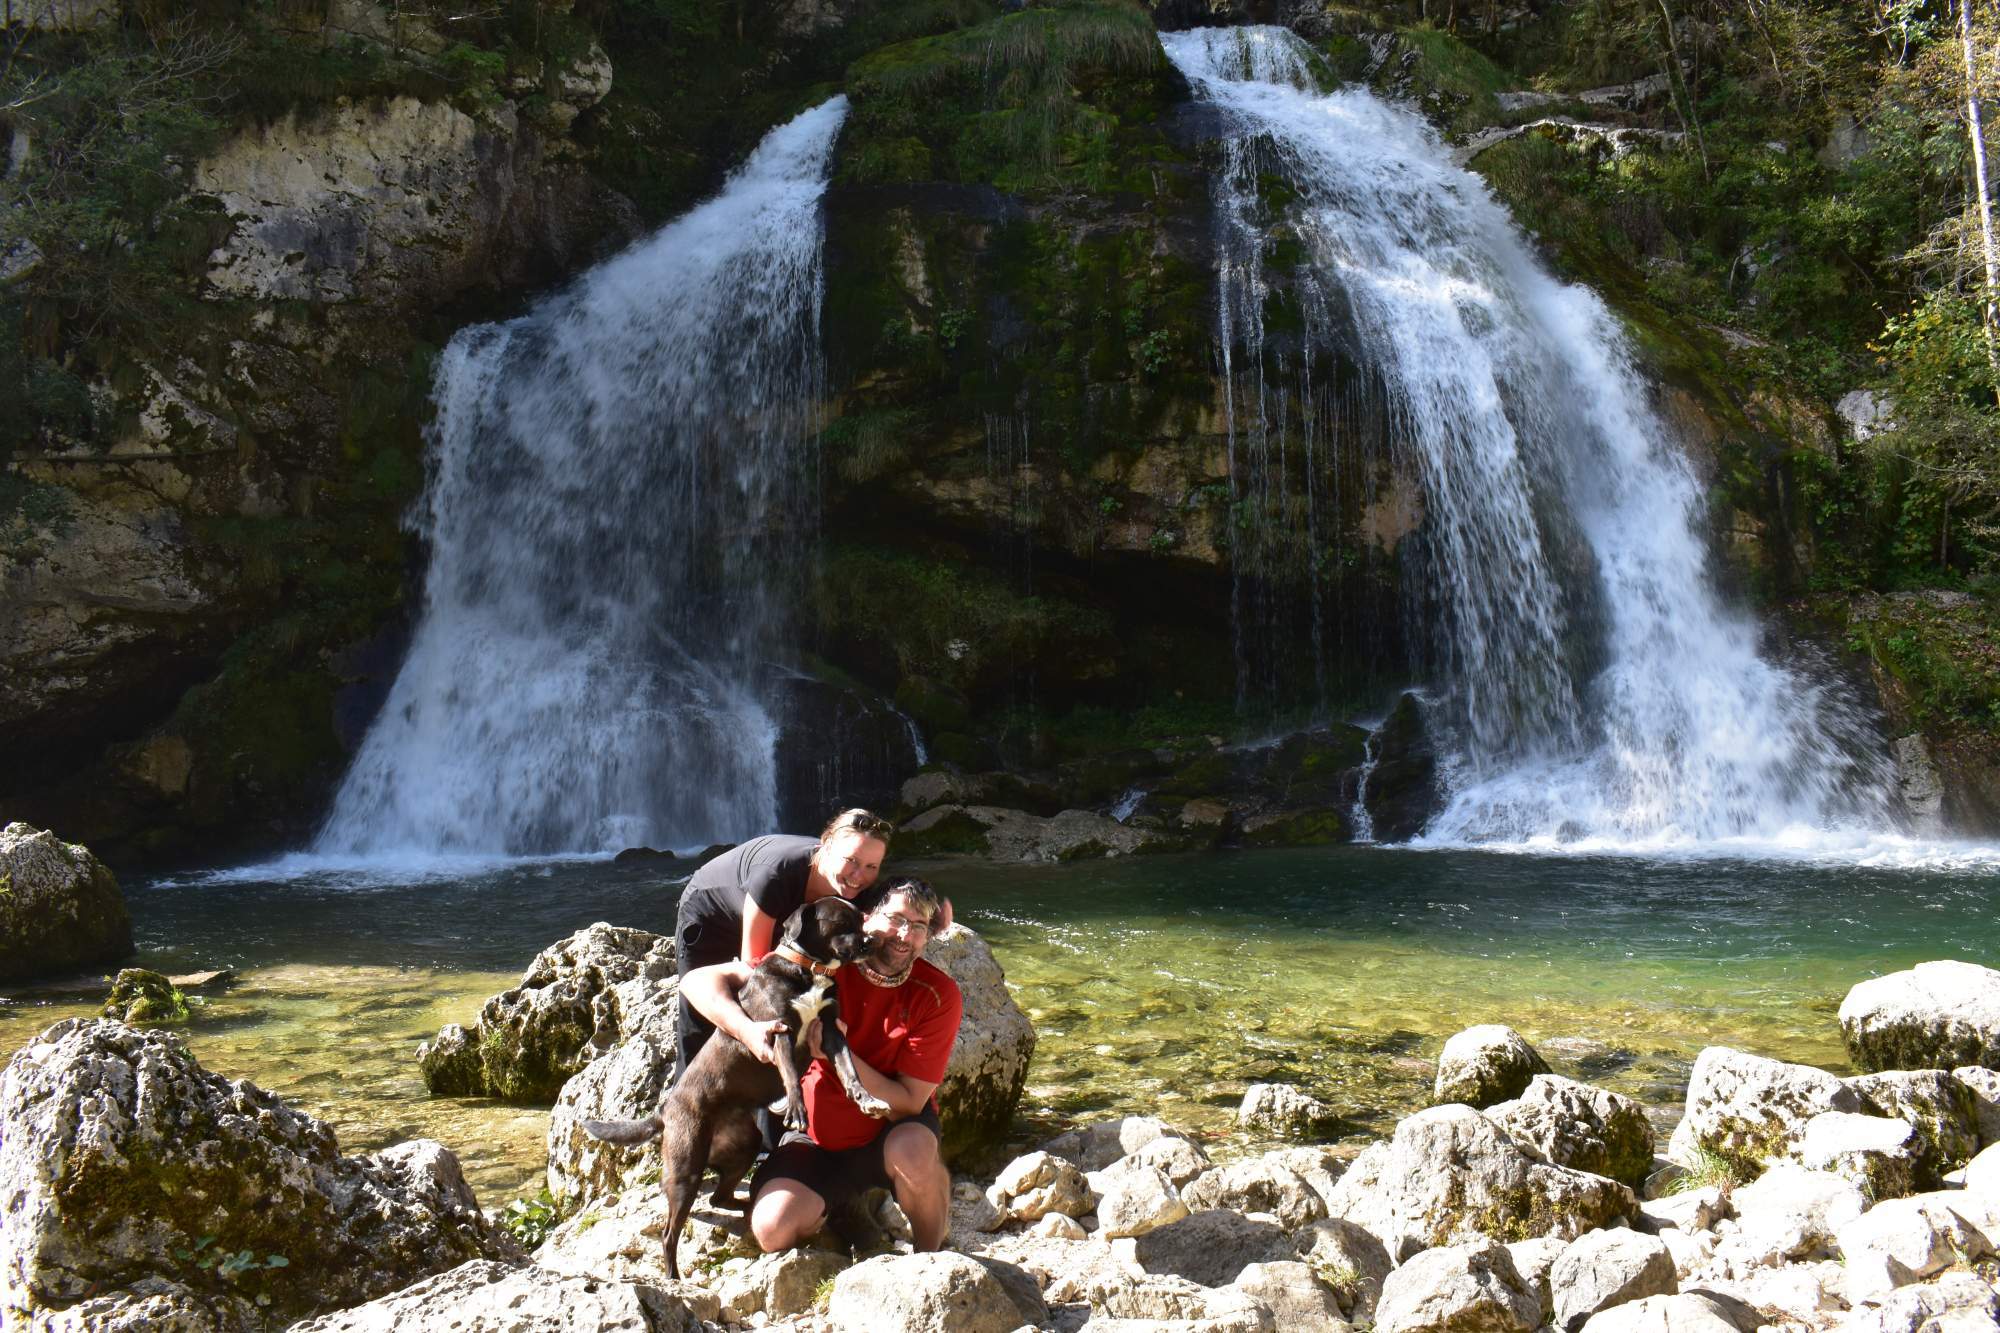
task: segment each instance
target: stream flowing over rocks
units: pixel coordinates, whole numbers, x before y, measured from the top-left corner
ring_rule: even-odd
[[[1621,1333],[1638,1330],[1966,1333],[2000,1329],[2000,1151],[1986,1066],[1880,1071],[1848,1078],[1716,1046],[1698,1059],[1667,1162],[1653,1157],[1652,1125],[1632,1100],[1553,1073],[1532,1074],[1517,1096],[1484,1109],[1448,1102],[1414,1113],[1354,1158],[1312,1143],[1221,1161],[1166,1120],[1140,1116],[1074,1126],[986,1177],[956,1176],[945,1250],[909,1254],[909,1223],[886,1195],[870,1199],[890,1251],[851,1260],[825,1232],[800,1249],[761,1255],[744,1239],[742,1219],[699,1202],[680,1241],[686,1280],[664,1273],[665,1205],[651,1171],[575,1157],[572,1109],[551,1130],[551,1185],[561,1216],[530,1257],[477,1207],[448,1150],[418,1141],[363,1158],[340,1157],[330,1130],[252,1087],[204,1073],[175,1038],[98,1020],[61,1022],[16,1056],[0,1080],[0,1253],[24,1328],[262,1330],[389,1331],[792,1329],[804,1333],[956,1333],[1044,1329],[1067,1333],[1348,1333]],[[645,1112],[667,1052],[658,1007],[639,1006],[650,1018],[564,1085],[563,1103]],[[656,939],[599,924],[538,956],[556,993],[610,958],[659,961]],[[970,977],[994,969],[980,1007],[1013,1026],[997,964],[962,926],[942,956]],[[1032,1031],[1023,1043],[973,1045],[1025,1058]],[[1547,1065],[1523,1036],[1503,1043]],[[988,1089],[1016,1086],[1004,1061]]]

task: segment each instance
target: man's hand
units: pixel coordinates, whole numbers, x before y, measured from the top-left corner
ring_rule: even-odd
[[[778,1040],[789,1035],[791,1028],[782,1020],[757,1021],[749,1019],[746,1014],[740,1030],[733,1028],[728,1033],[762,1062],[771,1065],[776,1065],[774,1046]]]
[[[953,923],[953,911],[950,898],[942,898],[940,908],[934,915],[932,921],[931,936],[934,937],[948,929]]]

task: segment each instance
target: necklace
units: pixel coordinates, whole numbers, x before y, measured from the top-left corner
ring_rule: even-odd
[[[856,960],[855,964],[861,976],[875,986],[886,988],[893,988],[901,985],[909,978],[914,962],[912,958],[912,965],[895,974],[891,975],[880,972],[867,960]]]

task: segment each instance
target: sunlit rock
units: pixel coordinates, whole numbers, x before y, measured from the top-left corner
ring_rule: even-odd
[[[54,1311],[122,1289],[144,1299],[171,1299],[161,1287],[144,1294],[134,1285],[146,1279],[225,1292],[278,1318],[362,1302],[473,1258],[518,1260],[518,1246],[482,1215],[452,1153],[424,1139],[365,1156],[341,1156],[332,1129],[253,1085],[208,1074],[174,1038],[109,1021],[77,1019],[56,1024],[15,1054],[0,1080],[0,1275],[9,1291]]]
[[[835,1333],[877,1333],[890,1328],[910,1333],[1010,1333],[1024,1325],[1041,1326],[1048,1321],[1048,1311],[1033,1278],[1017,1267],[992,1259],[981,1260],[950,1251],[873,1258],[848,1269],[835,1278],[825,1317]]]
[[[1375,1318],[1376,1333],[1449,1333],[1453,1330],[1478,1330],[1482,1333],[1526,1333],[1542,1324],[1543,1310],[1519,1277],[1504,1246],[1484,1238],[1465,1244],[1428,1250],[1400,1266],[1386,1280]]]
[[[526,969],[518,986],[486,1000],[470,1030],[451,1024],[418,1050],[419,1067],[428,1088],[436,1095],[489,1096],[525,1104],[553,1104],[567,1080],[624,1039],[644,1032],[671,1045],[677,989],[673,938],[598,922],[543,950]]]
[[[1033,1025],[1014,999],[1001,968],[986,941],[966,926],[955,924],[931,941],[923,956],[949,975],[958,984],[964,1003],[961,1024],[937,1098],[943,1128],[942,1151],[948,1161],[999,1142],[1009,1130],[1025,1084],[1036,1041]]]
[[[1560,1329],[1575,1330],[1593,1315],[1617,1305],[1652,1296],[1676,1294],[1678,1287],[1674,1263],[1665,1244],[1656,1238],[1621,1228],[1588,1233],[1571,1243],[1554,1264],[1549,1274],[1553,1321]]]
[[[1599,1176],[1547,1164],[1530,1155],[1490,1121],[1469,1107],[1450,1103],[1403,1119],[1390,1142],[1373,1145],[1356,1158],[1327,1201],[1329,1214],[1356,1223],[1383,1240],[1392,1258],[1405,1258],[1431,1246],[1452,1244],[1479,1235],[1510,1241],[1544,1235],[1571,1237],[1637,1213],[1638,1200],[1626,1186]]]
[[[1767,1163],[1788,1158],[1803,1139],[1806,1123],[1824,1111],[1860,1113],[1865,1109],[1861,1097],[1838,1077],[1813,1067],[1786,1063],[1722,1047],[1709,1047],[1698,1056],[1688,1084],[1685,1113],[1670,1138],[1666,1156],[1682,1166],[1697,1168],[1705,1155],[1725,1161],[1742,1178],[1754,1177]]]
[[[1965,1064],[2000,1069],[2000,970],[1960,961],[1931,961],[1907,970],[1861,982],[1850,990],[1840,1006],[1839,1019],[1849,1054],[1864,1070],[1949,1069]]]
[[[1651,1170],[1656,1136],[1641,1106],[1634,1099],[1552,1074],[1537,1074],[1518,1098],[1487,1108],[1484,1113],[1519,1142],[1530,1145],[1551,1163],[1610,1177],[1639,1190]]]
[[[17,981],[125,958],[133,952],[130,918],[114,876],[84,845],[61,842],[54,834],[17,821],[0,830],[0,906],[0,982]]]
[[[527,1328],[602,1330],[606,1333],[701,1333],[702,1321],[675,1297],[657,1288],[637,1284],[561,1275],[537,1266],[517,1267],[477,1260],[361,1306],[292,1325],[293,1333],[512,1333]]]
[[[1459,1103],[1477,1108],[1491,1107],[1522,1096],[1536,1076],[1551,1073],[1545,1061],[1519,1033],[1502,1024],[1482,1024],[1460,1031],[1448,1039],[1439,1058],[1433,1093],[1434,1103]]]

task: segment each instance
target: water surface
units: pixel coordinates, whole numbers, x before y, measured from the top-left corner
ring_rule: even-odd
[[[2000,879],[1985,865],[1922,869],[1760,861],[1330,848],[1128,859],[1030,870],[959,861],[912,865],[951,895],[960,917],[990,940],[1041,1037],[1017,1134],[1024,1143],[1077,1116],[1154,1112],[1215,1138],[1219,1153],[1255,1146],[1233,1136],[1233,1110],[1252,1081],[1292,1082],[1337,1106],[1347,1140],[1383,1133],[1427,1098],[1434,1057],[1448,1035],[1474,1022],[1506,1022],[1529,1036],[1558,1069],[1643,1098],[1669,1120],[1698,1050],[1719,1043],[1849,1073],[1834,1011],[1851,984],[1940,956],[2000,966]],[[170,971],[232,966],[240,981],[202,1007],[187,1037],[206,1068],[268,1087],[334,1124],[348,1152],[428,1135],[453,1147],[489,1207],[538,1187],[547,1112],[475,1099],[428,1098],[415,1071],[414,1048],[447,1021],[470,1021],[486,996],[513,985],[536,951],[597,919],[658,930],[668,927],[682,880],[655,867],[572,860],[540,863],[441,863],[426,870],[304,861],[128,888],[143,965]],[[92,1011],[89,998],[40,995],[0,1002],[0,1045],[10,1051],[57,1018]]]

